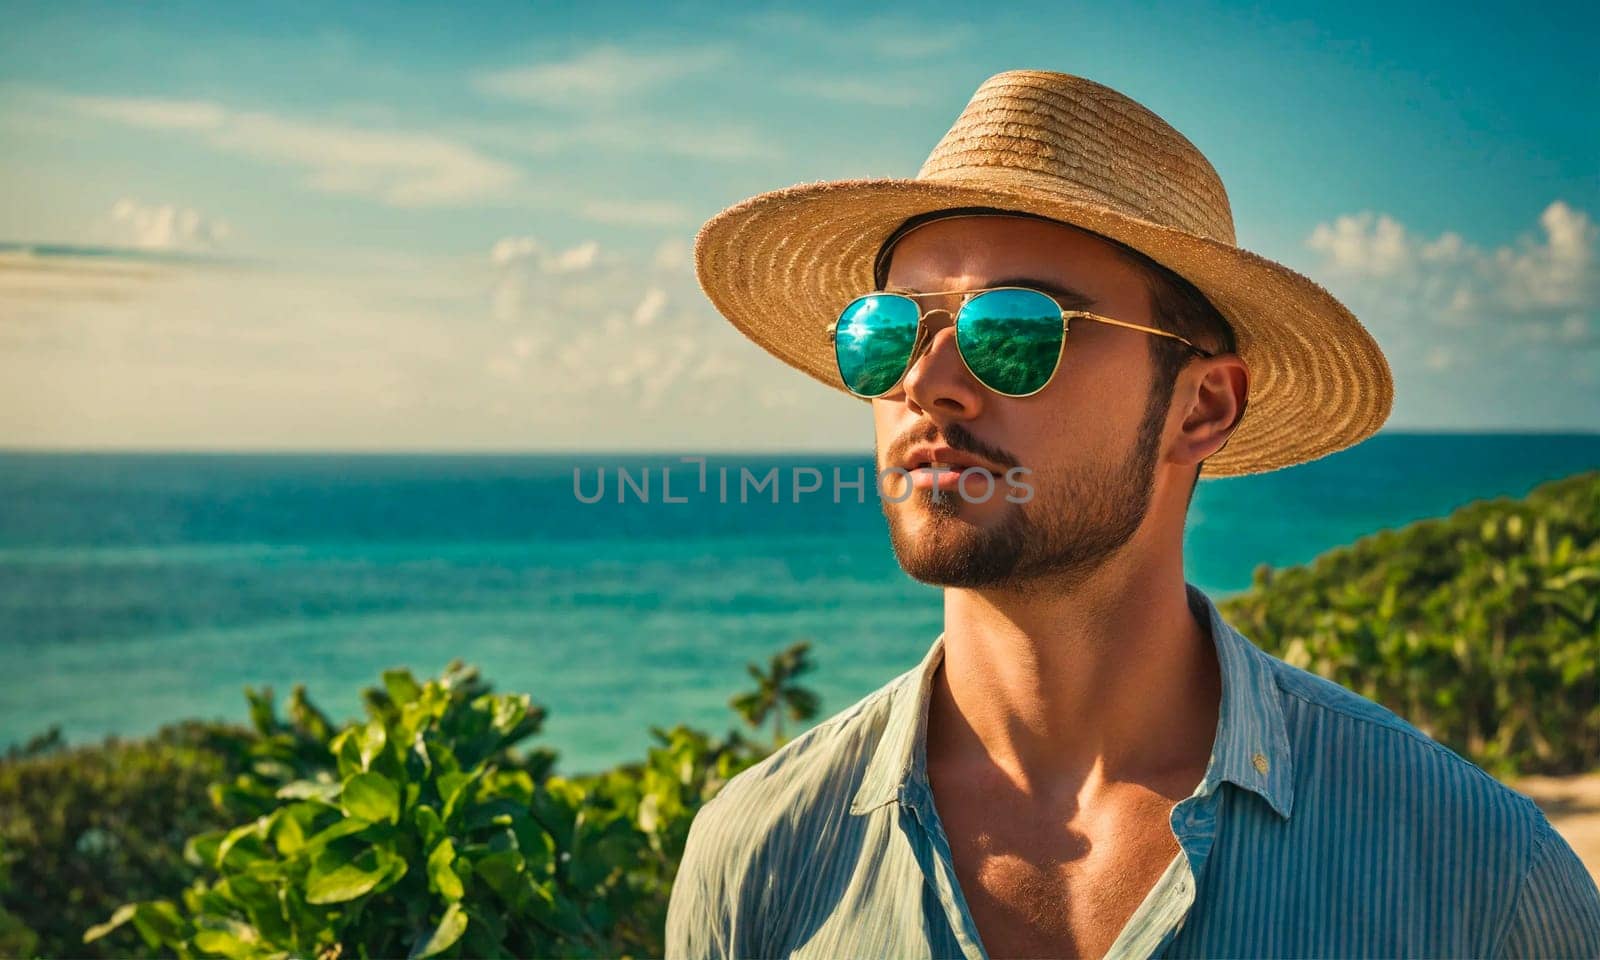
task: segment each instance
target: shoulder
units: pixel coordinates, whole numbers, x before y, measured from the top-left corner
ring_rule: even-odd
[[[1303,752],[1337,750],[1346,768],[1370,770],[1376,776],[1410,775],[1406,787],[1417,792],[1432,788],[1444,790],[1443,800],[1478,798],[1503,805],[1530,830],[1542,815],[1530,799],[1506,786],[1475,763],[1440,742],[1386,706],[1341,685],[1263,652],[1270,662],[1282,699],[1286,723],[1299,762]]]
[[[1303,800],[1334,816],[1349,815],[1380,829],[1392,828],[1412,842],[1418,854],[1460,852],[1463,845],[1477,847],[1484,867],[1518,873],[1529,869],[1548,821],[1534,802],[1388,708],[1352,690],[1263,652],[1270,662],[1281,696],[1286,729],[1296,765],[1297,807]]]
[[[894,696],[918,678],[914,669],[898,677],[790,741],[760,762],[730,779],[694,816],[672,889],[667,920],[667,954],[669,958],[763,955],[768,925],[759,918],[773,917],[771,900],[802,877],[816,878],[816,856],[848,857],[848,834],[862,830],[867,818],[850,816],[849,807],[886,727]]]
[[[787,856],[792,846],[814,847],[812,843],[794,843],[849,819],[848,809],[888,723],[890,708],[899,693],[915,696],[916,669],[899,676],[791,740],[758,763],[733,776],[701,809],[691,825],[691,840],[699,867],[740,874],[756,862]]]
[[[1497,956],[1600,956],[1600,892],[1580,859],[1531,798],[1511,788],[1381,704],[1333,682],[1261,652],[1272,662],[1296,769],[1295,819],[1347,855],[1352,845],[1383,853],[1372,864],[1399,903],[1413,886],[1431,891],[1418,902],[1447,889],[1462,902],[1475,902]]]
[[[916,670],[901,674],[869,694],[794,738],[758,763],[733,776],[702,809],[695,823],[703,818],[711,823],[736,820],[745,836],[758,835],[760,827],[816,813],[836,813],[831,808],[842,802],[847,808],[887,726],[891,706],[899,694],[915,696]]]

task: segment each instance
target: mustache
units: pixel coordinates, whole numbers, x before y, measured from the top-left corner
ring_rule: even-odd
[[[897,463],[905,457],[910,448],[920,443],[940,443],[960,452],[971,454],[1004,468],[1020,466],[1018,458],[1006,451],[983,441],[959,423],[952,423],[945,427],[942,434],[938,425],[930,421],[924,421],[905,433],[891,445],[888,456],[889,463]]]

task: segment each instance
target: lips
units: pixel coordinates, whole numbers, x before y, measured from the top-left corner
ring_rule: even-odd
[[[958,472],[977,467],[988,471],[992,474],[999,473],[997,469],[980,459],[946,446],[919,445],[911,450],[899,465],[909,471],[928,469],[935,467]]]

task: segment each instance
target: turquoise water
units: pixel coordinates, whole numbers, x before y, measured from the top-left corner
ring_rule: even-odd
[[[832,504],[831,485],[794,503],[786,479],[781,502],[716,503],[716,467],[753,471],[811,466],[853,477],[867,456],[711,458],[710,496],[695,497],[696,469],[671,456],[522,456],[63,454],[0,453],[0,746],[59,724],[70,742],[144,733],[181,716],[245,719],[242,686],[307,684],[313,698],[334,716],[355,716],[359,691],[392,665],[431,675],[455,656],[479,665],[499,689],[529,692],[551,710],[544,741],[562,751],[564,769],[583,770],[643,755],[650,725],[685,722],[720,731],[736,722],[726,700],[746,684],[744,665],[804,636],[813,640],[825,718],[914,664],[940,628],[939,592],[906,579],[894,562],[876,502]],[[1353,450],[1282,472],[1202,483],[1185,540],[1189,579],[1219,598],[1247,587],[1256,564],[1293,565],[1376,530],[1443,513],[1476,498],[1523,494],[1542,481],[1600,466],[1600,435],[1442,435],[1385,433]],[[655,474],[651,503],[616,503],[615,467]],[[576,467],[589,494],[602,467],[612,474],[607,499],[590,506],[573,496]],[[661,503],[659,475],[672,470],[672,493],[688,503]]]

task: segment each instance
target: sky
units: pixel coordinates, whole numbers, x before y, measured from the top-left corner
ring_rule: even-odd
[[[1574,5],[1134,4],[880,5],[867,17],[856,6],[243,3],[6,3],[0,60],[0,379],[0,447],[95,449],[550,451],[558,450],[864,450],[873,439],[866,406],[792,371],[737,334],[703,298],[692,271],[692,236],[726,205],[793,183],[864,176],[912,176],[985,77],[1008,68],[1058,69],[1113,86],[1161,115],[1206,153],[1229,190],[1240,245],[1313,277],[1351,307],[1387,353],[1397,384],[1390,430],[1593,430],[1600,426],[1600,81],[1591,46],[1600,13]]]

